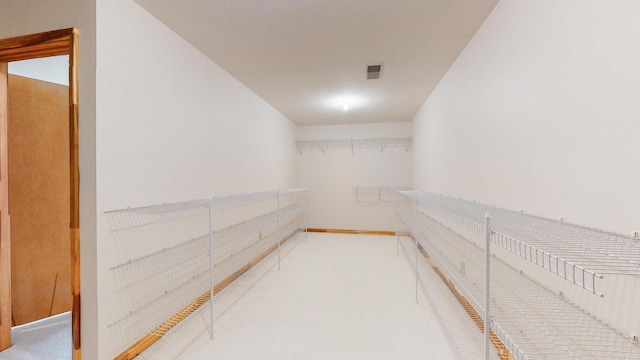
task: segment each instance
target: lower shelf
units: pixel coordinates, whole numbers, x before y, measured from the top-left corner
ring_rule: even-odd
[[[418,250],[414,239],[407,236],[399,236],[398,243],[399,253],[406,257],[415,272],[417,268],[416,289],[417,302],[422,294],[431,308],[448,340],[457,360],[475,360],[484,358],[483,345],[483,336],[477,325],[464,309],[436,271],[437,267],[423,249]],[[500,359],[496,349],[491,350],[491,359]]]

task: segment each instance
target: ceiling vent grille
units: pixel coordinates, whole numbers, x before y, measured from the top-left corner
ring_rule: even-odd
[[[366,79],[368,80],[379,79],[381,75],[381,73],[382,65],[368,65],[367,68]]]

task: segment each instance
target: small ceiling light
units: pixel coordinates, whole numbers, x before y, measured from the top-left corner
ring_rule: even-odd
[[[317,101],[318,105],[325,109],[326,111],[335,112],[335,111],[342,112],[348,112],[359,111],[365,108],[371,104],[372,100],[357,93],[344,91],[336,94],[331,94],[325,97],[319,98]]]

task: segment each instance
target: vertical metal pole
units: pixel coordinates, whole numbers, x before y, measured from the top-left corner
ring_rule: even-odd
[[[399,191],[397,193],[397,197],[396,216],[396,241],[397,239],[396,248],[396,255],[399,256],[399,226],[400,206],[400,201],[401,199]]]
[[[418,251],[419,253],[418,244],[418,236],[419,236],[416,232],[415,243],[415,269],[416,273],[415,282],[415,293],[416,303],[418,303],[418,281],[419,277],[418,264]]]
[[[309,220],[308,222],[309,214],[309,190],[305,188],[304,192],[303,201],[304,208],[305,208],[303,217],[304,227],[304,239],[306,240],[308,236],[308,232]]]
[[[278,246],[277,250],[278,254],[278,270],[282,269],[281,268],[280,264],[281,256],[280,252],[281,238],[281,234],[279,233],[280,229],[280,190],[278,190],[277,195],[277,224],[277,231],[276,231],[278,242]]]
[[[305,231],[305,240],[309,239],[308,238],[308,230],[310,223],[310,218],[309,197],[309,189],[305,189],[304,193],[305,193],[304,197],[304,201],[305,211],[304,219],[305,225],[304,223]]]
[[[419,235],[417,230],[416,229],[415,242],[415,269],[416,273],[415,284],[415,291],[416,303],[418,303],[418,281],[419,277],[418,262],[418,255],[419,251],[418,244]],[[416,201],[416,214],[415,212],[416,220],[418,217],[418,211],[419,201]]]
[[[488,212],[485,215],[485,286],[485,296],[484,303],[485,307],[484,326],[484,341],[485,359],[488,360],[490,355],[490,347],[491,345],[489,336],[490,332],[490,325],[491,321],[490,314],[490,248],[491,234],[492,232],[490,224],[490,216]]]
[[[209,231],[210,253],[210,318],[211,324],[210,339],[213,340],[214,309],[214,259],[213,254],[214,250],[213,231],[213,198],[209,198]]]

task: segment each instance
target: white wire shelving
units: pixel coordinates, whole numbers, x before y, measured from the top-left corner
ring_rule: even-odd
[[[390,147],[399,147],[403,148],[407,151],[411,150],[412,142],[412,137],[381,137],[379,138],[353,139],[314,140],[305,140],[295,141],[297,150],[301,155],[303,151],[312,150],[319,150],[323,153],[329,149],[351,149],[353,154],[354,149],[367,148],[377,148],[381,152]]]
[[[606,275],[640,275],[640,241],[634,237],[568,223],[480,204],[473,202],[427,193],[407,193],[431,211],[475,234],[481,235],[484,231],[483,220],[485,212],[490,212],[493,224],[492,242],[570,282],[602,297],[598,285]]]
[[[398,191],[408,191],[412,188],[408,186],[398,186],[394,187],[388,186],[369,187],[365,186],[354,186],[352,189],[352,203],[359,205],[397,205],[399,201],[403,200],[398,196]]]
[[[478,314],[484,316],[484,250],[466,236],[483,235],[484,227],[480,220],[489,208],[491,212],[492,231],[491,242],[506,248],[514,255],[521,256],[535,263],[537,249],[538,265],[565,279],[565,273],[552,265],[551,270],[542,263],[542,239],[551,237],[559,242],[566,242],[569,249],[576,247],[584,252],[584,244],[589,243],[596,254],[606,247],[607,239],[613,243],[612,247],[624,246],[631,250],[635,249],[624,236],[472,203],[422,192],[402,192],[403,196],[414,203],[414,210],[398,212],[399,219],[455,285],[456,290],[466,298]],[[640,359],[640,346],[630,337],[510,265],[494,255],[491,259],[491,328],[510,352],[513,359]],[[596,266],[588,267],[597,255],[584,260],[563,246],[548,247],[555,252],[545,259],[545,265],[558,259],[557,265],[572,262],[586,269],[605,270],[633,274],[633,270],[624,259],[620,264],[608,260],[605,267]],[[574,277],[568,280],[592,292],[596,292]],[[505,243],[504,236],[509,236],[511,245]],[[535,250],[519,251],[515,246]],[[533,244],[528,242],[541,240]]]
[[[400,254],[400,249],[409,262],[416,274],[416,301],[419,301],[419,293],[423,294],[449,342],[457,360],[476,360],[482,358],[482,346],[483,342],[482,335],[477,326],[462,307],[458,305],[458,301],[434,270],[437,264],[433,259],[427,260],[415,241],[415,237],[398,236],[398,254]],[[497,350],[493,349],[490,359],[499,359]]]
[[[149,334],[162,337],[194,314],[201,313],[200,307],[212,308],[206,313],[211,315],[209,326],[212,335],[214,300],[234,281],[248,272],[256,264],[266,257],[272,255],[280,258],[280,244],[306,230],[307,189],[285,189],[280,190],[237,195],[110,211],[105,213],[110,227],[110,234],[119,258],[110,268],[120,303],[121,312],[108,326],[118,347],[124,349]]]

